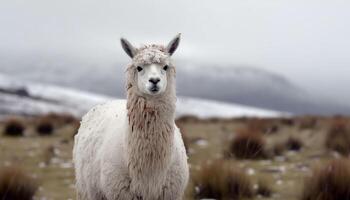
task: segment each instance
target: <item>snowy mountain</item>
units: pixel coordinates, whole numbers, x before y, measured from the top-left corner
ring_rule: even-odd
[[[81,116],[95,105],[111,100],[111,97],[65,88],[50,85],[46,85],[27,82],[18,81],[3,75],[0,75],[0,115],[18,114],[25,115],[38,115],[51,112],[62,113],[70,113],[77,116]],[[284,115],[284,113],[254,108],[235,104],[231,104],[208,100],[197,99],[193,98],[180,97],[177,102],[177,116],[190,115],[194,115],[202,118],[215,117],[232,117],[251,116],[270,117]]]
[[[291,82],[283,76],[255,68],[213,64],[213,65],[191,62],[184,60],[180,60],[176,62],[177,68],[177,89],[178,95],[226,102],[274,110],[296,114],[324,114],[328,115],[341,114],[350,114],[350,105],[344,105],[337,102],[333,98],[322,96],[311,91],[307,91]],[[114,63],[111,61],[97,61],[85,62],[68,58],[64,59],[46,56],[42,57],[29,56],[22,59],[15,59],[10,56],[5,57],[0,57],[0,73],[8,74],[22,80],[30,80],[43,83],[53,84],[106,95],[116,97],[124,97],[125,67],[128,63]]]
[[[266,71],[251,67],[215,66],[209,66],[197,64],[195,65],[188,64],[178,70],[178,82],[179,94],[187,96],[191,95],[197,97],[229,102],[234,102],[240,104],[263,108],[288,112],[295,114],[317,114],[325,115],[334,114],[350,114],[350,105],[344,105],[334,100],[329,97],[307,91],[291,82],[283,76]]]

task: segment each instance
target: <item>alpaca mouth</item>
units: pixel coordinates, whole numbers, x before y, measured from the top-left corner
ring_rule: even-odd
[[[160,89],[156,86],[154,86],[150,88],[150,91],[153,93],[157,93],[159,90]]]

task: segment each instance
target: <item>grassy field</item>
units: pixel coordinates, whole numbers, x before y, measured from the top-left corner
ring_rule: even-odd
[[[339,123],[343,127],[348,127],[350,119],[342,117],[325,118],[321,117],[297,117],[289,119],[257,119],[251,118],[229,119],[214,119],[202,120],[189,116],[179,119],[177,123],[183,134],[187,147],[189,158],[191,177],[186,193],[186,199],[198,199],[209,189],[214,193],[215,188],[201,187],[207,182],[211,182],[214,176],[226,176],[233,179],[242,180],[247,180],[246,186],[251,190],[251,194],[239,199],[275,199],[294,200],[301,199],[304,186],[304,179],[310,175],[313,167],[323,165],[331,160],[348,156],[347,143],[337,133]],[[28,118],[17,118],[10,120],[5,120],[0,123],[1,134],[0,139],[0,167],[13,166],[21,168],[36,180],[39,186],[34,199],[60,200],[75,199],[74,180],[74,174],[71,157],[73,138],[79,123],[73,119],[62,119],[56,117]],[[6,135],[9,130],[8,123],[19,122],[23,127],[22,134],[15,136]],[[227,171],[220,166],[204,172],[202,167],[213,163],[222,163],[230,169],[238,170],[238,175]],[[225,190],[227,177],[224,182],[220,182],[216,193]],[[333,138],[339,138],[333,142],[329,143],[329,134],[333,134]],[[219,199],[235,199],[223,196]],[[252,149],[257,149],[256,152],[251,152]],[[242,146],[234,148],[237,144]],[[339,152],[328,149],[333,148]],[[40,128],[42,124],[47,125]],[[209,176],[203,178],[204,174]],[[243,141],[244,136],[247,141]]]

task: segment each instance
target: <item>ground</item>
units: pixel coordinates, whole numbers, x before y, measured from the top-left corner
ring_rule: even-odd
[[[255,196],[251,199],[274,199],[295,200],[300,199],[303,187],[303,180],[309,174],[313,166],[342,156],[325,148],[325,139],[333,118],[313,117],[292,118],[290,121],[281,119],[263,120],[245,118],[235,119],[219,119],[201,120],[194,117],[184,117],[176,122],[183,133],[187,143],[191,176],[197,173],[203,163],[212,162],[218,159],[225,159],[233,165],[242,169],[253,182],[253,188],[260,181],[266,183],[271,189],[273,194],[269,197]],[[40,186],[34,199],[59,200],[75,199],[74,178],[72,159],[73,136],[77,127],[76,123],[55,124],[53,134],[47,135],[38,135],[35,130],[35,123],[31,120],[23,119],[26,128],[23,136],[7,136],[1,133],[0,140],[0,166],[14,166],[22,168],[37,180]],[[235,134],[248,126],[256,131],[261,129],[265,142],[265,149],[267,156],[263,158],[242,160],[236,159],[232,156],[225,156],[228,147]],[[302,143],[301,151],[286,151],[278,155],[271,153],[280,141],[284,141],[291,137],[296,138]],[[194,199],[195,187],[191,179],[186,192],[186,199]],[[1,122],[0,129],[4,133],[6,122]]]

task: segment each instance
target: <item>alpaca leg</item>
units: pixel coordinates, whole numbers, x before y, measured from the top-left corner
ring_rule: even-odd
[[[137,197],[138,196],[133,196],[128,187],[129,186],[123,187],[116,196],[115,194],[113,200],[139,200]]]
[[[173,191],[175,190],[177,191],[176,188],[177,187],[172,187],[172,185],[168,185],[163,187],[161,196],[157,199],[160,200],[181,200],[183,199],[183,195],[181,193],[177,192]]]
[[[163,187],[161,196],[157,199],[160,200],[179,200],[183,199],[184,191],[186,184],[187,179],[185,177],[181,172],[180,167],[178,167],[174,166],[170,171],[165,184]]]
[[[76,199],[79,200],[88,200],[89,199],[87,194],[82,192],[78,190],[77,189],[76,195]]]
[[[88,193],[83,193],[78,191],[76,194],[76,199],[79,200],[91,200],[89,199],[94,200],[106,200],[103,195],[93,195],[96,197],[88,197],[90,196],[86,194]]]
[[[111,183],[109,184],[103,184],[105,185],[104,190],[105,196],[106,194],[106,199],[111,200],[143,200],[141,199],[140,199],[130,191],[130,187],[131,179],[127,177],[118,177],[112,176],[107,178],[105,183]],[[116,183],[115,179],[119,181]]]

